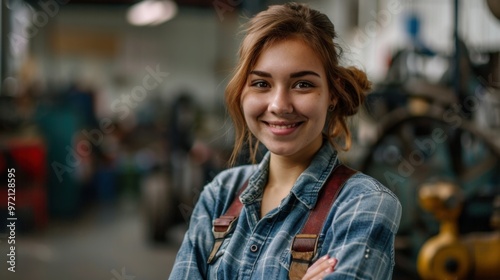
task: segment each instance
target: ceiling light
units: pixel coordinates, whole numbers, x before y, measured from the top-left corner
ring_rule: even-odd
[[[127,19],[130,24],[135,25],[141,26],[148,25],[157,25],[167,21],[171,19],[176,15],[177,11],[177,6],[175,2],[168,0],[144,0],[130,7],[127,14]]]

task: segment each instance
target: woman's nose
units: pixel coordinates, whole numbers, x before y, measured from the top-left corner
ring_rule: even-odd
[[[288,114],[293,112],[293,105],[289,93],[286,89],[280,88],[276,88],[272,95],[271,100],[269,106],[269,111],[275,114],[281,115],[284,114]]]

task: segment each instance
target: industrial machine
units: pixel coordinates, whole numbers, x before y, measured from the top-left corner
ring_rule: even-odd
[[[452,182],[442,181],[436,181],[422,186],[419,191],[419,202],[422,208],[432,213],[440,223],[440,229],[437,235],[427,240],[421,248],[417,261],[418,273],[423,280],[460,279],[500,279],[500,195],[494,199],[494,211],[491,218],[491,225],[494,231],[490,232],[475,232],[462,235],[459,232],[458,220],[463,204],[463,195],[460,188]]]

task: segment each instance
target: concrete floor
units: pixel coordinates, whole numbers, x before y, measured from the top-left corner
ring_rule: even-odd
[[[72,222],[51,222],[45,230],[33,233],[17,233],[16,238],[16,272],[12,273],[6,269],[10,266],[6,263],[9,245],[7,243],[6,235],[0,236],[0,279],[5,280],[134,280],[146,280],[167,279],[172,267],[173,262],[185,228],[183,224],[169,231],[169,244],[153,244],[147,241],[139,208],[133,202],[121,203],[119,207],[110,208],[96,207]]]

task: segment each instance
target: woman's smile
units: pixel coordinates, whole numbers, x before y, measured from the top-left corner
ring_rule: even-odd
[[[296,131],[303,122],[291,122],[293,123],[287,122],[282,122],[278,121],[274,122],[267,122],[263,121],[263,123],[267,125],[272,133],[278,136],[282,136],[289,135]]]

